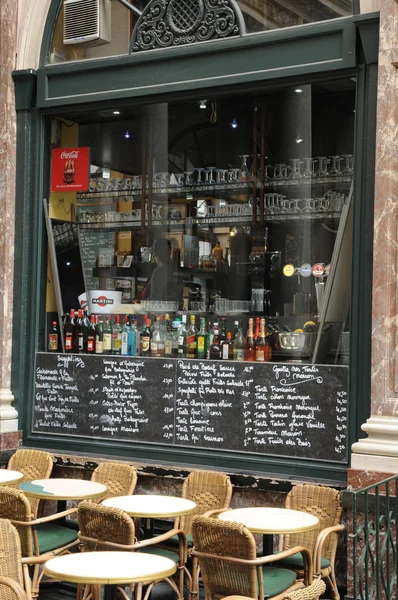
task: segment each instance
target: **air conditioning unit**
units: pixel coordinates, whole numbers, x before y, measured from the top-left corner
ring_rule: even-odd
[[[86,46],[97,46],[111,42],[111,0],[64,0],[64,22],[63,43],[66,45],[76,45],[83,44]]]

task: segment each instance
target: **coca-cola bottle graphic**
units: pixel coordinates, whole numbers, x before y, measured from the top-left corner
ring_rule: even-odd
[[[72,160],[71,163],[70,183],[74,183],[75,181],[75,169],[74,160]]]
[[[64,183],[67,184],[68,182],[68,162],[66,159],[64,166]]]

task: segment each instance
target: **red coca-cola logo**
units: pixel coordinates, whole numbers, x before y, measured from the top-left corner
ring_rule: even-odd
[[[61,159],[77,159],[79,156],[79,151],[75,150],[74,151],[68,152],[62,152],[61,155]]]
[[[92,303],[95,304],[96,304],[101,307],[104,307],[108,305],[112,305],[114,303],[114,299],[110,299],[104,296],[100,296],[96,298],[93,298]]]
[[[324,274],[325,270],[324,266],[322,264],[318,263],[312,267],[312,272],[315,277],[320,277]]]

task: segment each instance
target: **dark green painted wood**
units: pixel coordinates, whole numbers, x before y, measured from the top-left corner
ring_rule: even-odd
[[[351,332],[349,397],[350,401],[350,434],[352,443],[365,436],[360,427],[370,415],[371,380],[370,371],[371,362],[372,300],[373,238],[373,219],[375,172],[376,109],[377,103],[377,64],[361,65],[358,70],[357,87],[355,158],[355,179],[354,202],[352,284],[351,320],[350,327]]]
[[[377,78],[376,65],[360,65],[355,69],[355,41],[357,29],[352,18],[251,36],[237,42],[233,40],[162,52],[154,51],[134,56],[49,66],[38,70],[38,95],[41,111],[23,111],[24,102],[18,103],[17,132],[18,143],[17,190],[16,288],[18,292],[14,309],[13,368],[13,390],[18,400],[23,423],[25,445],[67,452],[93,452],[105,455],[124,457],[145,463],[214,467],[232,472],[251,473],[344,483],[347,466],[333,464],[218,451],[184,449],[171,447],[69,439],[58,436],[31,435],[35,351],[44,345],[42,333],[47,254],[41,200],[47,193],[50,144],[49,120],[43,118],[44,113],[65,112],[71,104],[80,104],[83,111],[98,108],[115,99],[129,103],[171,98],[171,91],[181,96],[194,94],[205,86],[231,93],[238,89],[260,87],[269,89],[304,81],[309,83],[349,75],[358,75],[356,150],[356,175],[353,272],[353,290],[351,324],[351,369],[350,373],[351,441],[358,439],[361,424],[367,419],[370,407],[370,384],[371,296],[376,85]],[[358,53],[358,59],[365,63],[374,57],[374,42],[369,39],[376,34],[372,25],[367,31],[371,53]],[[16,74],[15,82],[18,93],[22,99],[27,76]],[[192,83],[189,77],[196,77],[200,65],[199,77]],[[54,2],[49,12],[56,12]],[[365,18],[360,26],[367,27]],[[139,80],[144,73],[146,80]]]
[[[318,23],[301,28],[278,30],[232,39],[163,50],[157,50],[119,57],[45,66],[38,70],[38,106],[42,108],[134,97],[156,96],[160,94],[178,93],[182,91],[258,82],[295,76],[355,68],[355,40],[356,30],[351,18],[323,23]]]
[[[37,71],[30,69],[15,71],[12,74],[15,85],[15,103],[17,111],[30,110],[35,107],[37,90],[36,91],[37,75]]]
[[[45,27],[44,29],[40,55],[40,66],[43,66],[49,62],[50,52],[55,29],[58,17],[64,0],[52,0],[48,12]]]
[[[363,53],[363,59],[359,62],[372,63],[377,63],[378,59],[379,43],[379,13],[373,13],[371,14],[366,14],[355,17],[354,21],[358,30],[360,41],[360,49]]]

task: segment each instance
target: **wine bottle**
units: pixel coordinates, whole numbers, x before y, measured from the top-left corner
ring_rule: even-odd
[[[244,351],[244,361],[255,361],[255,345],[253,333],[253,318],[249,318],[248,332],[247,334]]]

